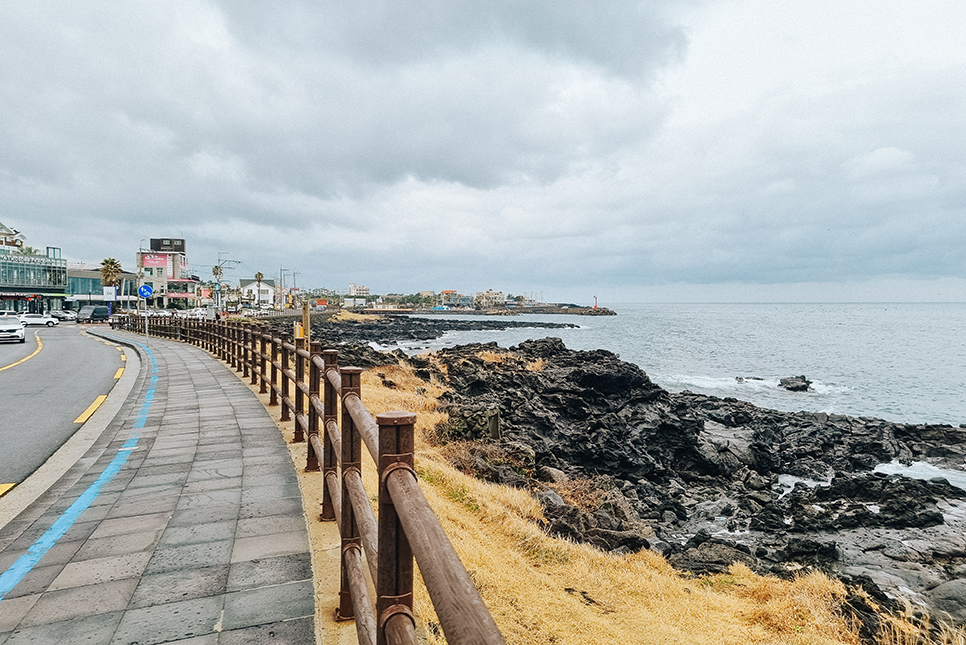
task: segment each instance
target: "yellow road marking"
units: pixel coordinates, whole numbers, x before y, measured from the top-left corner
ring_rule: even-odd
[[[124,371],[123,367],[120,368],[119,367],[114,376],[114,380],[120,379]]]
[[[126,362],[127,359],[126,354],[122,354],[120,358],[122,362]]]
[[[0,497],[1,497],[7,492],[11,489],[17,485],[13,483],[8,483],[6,484],[0,484]]]
[[[106,399],[108,395],[100,395],[95,400],[73,423],[85,423],[94,413],[98,408]]]
[[[35,336],[38,345],[36,350],[32,353],[26,357],[20,360],[6,366],[0,368],[0,372],[9,369],[25,362],[30,359],[39,354],[43,347],[39,334],[36,334]]]

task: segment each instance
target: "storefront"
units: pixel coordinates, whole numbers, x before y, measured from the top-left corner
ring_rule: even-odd
[[[67,297],[67,261],[61,258],[59,248],[48,247],[46,255],[33,255],[20,252],[0,251],[0,310],[37,313],[63,308],[64,301]]]

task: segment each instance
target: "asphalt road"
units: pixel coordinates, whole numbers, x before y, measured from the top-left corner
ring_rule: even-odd
[[[116,382],[117,371],[124,366],[123,353],[114,345],[84,333],[84,327],[68,321],[55,327],[28,327],[26,343],[0,343],[0,486],[22,482],[41,465],[83,425],[76,420],[101,396],[108,394]]]

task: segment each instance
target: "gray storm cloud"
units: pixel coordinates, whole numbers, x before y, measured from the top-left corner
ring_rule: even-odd
[[[777,284],[966,278],[966,265],[957,250],[966,240],[963,103],[966,46],[947,33],[966,10],[946,1],[909,21],[910,2],[879,2],[860,25],[856,10],[831,3],[792,3],[783,14],[764,1],[652,3],[518,2],[204,3],[184,0],[174,3],[4,3],[0,8],[0,221],[26,232],[30,244],[61,246],[69,258],[93,261],[112,255],[130,264],[140,238],[183,235],[200,274],[222,252],[244,260],[244,267],[271,273],[272,267],[298,265],[304,283],[336,287],[352,281],[394,290],[499,288],[584,294],[598,287],[619,295],[670,284]],[[390,276],[380,260],[389,254],[396,269]]]

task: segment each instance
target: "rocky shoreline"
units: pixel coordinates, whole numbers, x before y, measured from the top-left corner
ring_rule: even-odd
[[[652,383],[638,366],[625,362],[609,351],[569,351],[559,339],[545,338],[505,350],[492,343],[443,349],[429,358],[380,353],[361,347],[359,357],[344,353],[339,362],[369,365],[407,359],[424,379],[438,378],[453,389],[440,403],[451,419],[438,433],[442,442],[463,442],[453,461],[463,470],[487,480],[529,490],[543,504],[547,532],[622,553],[647,548],[661,552],[677,569],[697,574],[721,572],[736,560],[761,573],[790,577],[811,569],[821,570],[867,592],[880,606],[897,611],[905,598],[952,623],[966,624],[966,491],[941,478],[925,480],[874,472],[879,464],[923,462],[962,472],[966,461],[966,427],[899,424],[880,419],[806,412],[788,413],[759,408],[749,403],[686,392],[671,393]],[[848,605],[870,635],[875,629],[875,618],[858,595]],[[389,335],[368,335],[385,327],[375,327],[361,335],[388,345]]]
[[[648,547],[663,553],[676,568],[697,574],[722,572],[738,560],[757,572],[789,577],[808,569],[819,569],[869,593],[880,604],[896,610],[904,597],[957,624],[966,623],[966,492],[939,478],[926,481],[873,471],[880,463],[924,461],[937,466],[961,470],[966,456],[966,427],[897,424],[882,420],[803,412],[787,413],[759,408],[749,403],[685,392],[673,394],[653,384],[644,372],[607,351],[580,352],[566,349],[561,341],[552,338],[527,342],[506,352],[494,345],[463,346],[436,353],[454,393],[443,402],[451,418],[448,437],[500,442],[504,452],[480,451],[466,468],[488,480],[531,489],[544,506],[549,532],[618,552]],[[595,509],[568,504],[553,485],[585,480],[594,481],[599,493]],[[479,359],[480,351],[507,353],[505,361]],[[500,438],[493,437],[493,417],[499,414]]]
[[[504,317],[495,317],[490,320],[456,320],[440,318],[426,318],[401,315],[381,315],[373,320],[340,320],[332,314],[326,315],[312,315],[312,339],[320,341],[327,347],[352,349],[354,355],[359,354],[358,348],[373,343],[385,347],[404,342],[433,340],[442,336],[448,331],[504,330],[514,328],[532,328],[553,329],[578,328],[576,324],[509,320]],[[291,333],[293,321],[301,321],[301,316],[281,316],[261,323],[278,333]],[[370,357],[378,364],[385,364],[385,357],[381,354],[375,354]],[[367,367],[371,366],[367,361],[366,365],[357,365]]]

